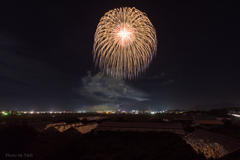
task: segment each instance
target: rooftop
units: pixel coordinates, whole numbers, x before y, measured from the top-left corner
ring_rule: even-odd
[[[199,124],[215,124],[224,125],[224,123],[222,121],[218,120],[194,120],[194,123]]]
[[[110,127],[127,128],[144,128],[161,129],[179,129],[183,130],[183,128],[181,124],[179,123],[155,123],[139,122],[104,122],[100,124],[99,127]]]
[[[201,140],[205,142],[205,143],[209,143],[209,142],[213,144],[217,143],[223,146],[223,149],[226,151],[221,157],[225,156],[239,149],[240,149],[240,140],[232,138],[217,134],[203,130],[200,129],[196,131],[192,133],[191,133],[183,138],[186,140],[191,139],[201,141]]]

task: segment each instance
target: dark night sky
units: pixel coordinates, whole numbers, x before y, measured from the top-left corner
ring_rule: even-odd
[[[149,104],[153,110],[170,109],[193,109],[197,105],[212,104],[226,102],[240,104],[240,85],[239,34],[240,22],[239,3],[235,1],[188,1],[191,3],[182,3],[185,1],[163,1],[159,2],[149,1],[111,1],[107,2],[93,1],[68,1],[64,2],[56,1],[49,2],[31,1],[17,1],[9,0],[0,2],[0,109],[33,110],[44,110],[63,109],[68,110],[107,109],[114,108],[147,110]],[[135,7],[148,15],[157,32],[158,44],[157,56],[152,62],[144,75],[139,79],[132,81],[121,81],[104,76],[94,65],[92,54],[94,35],[98,22],[105,12],[118,7]]]

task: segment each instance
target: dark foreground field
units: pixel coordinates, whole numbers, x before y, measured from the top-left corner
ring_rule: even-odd
[[[39,137],[33,128],[26,126],[17,126],[11,125],[6,128],[0,130],[0,139],[1,143],[0,150],[1,155],[0,159],[21,159],[18,157],[14,158],[6,157],[6,154],[22,154],[24,159],[24,153],[30,155],[25,159],[51,159],[49,160],[57,159],[59,160],[64,159],[75,160],[100,159],[98,160],[105,159],[107,160],[118,159],[130,160],[135,159],[147,159],[151,160],[158,159],[158,160],[165,159],[175,160],[184,159],[188,160],[199,159],[206,159],[202,154],[198,154],[178,135],[168,132],[113,132],[108,131],[102,132],[93,132],[85,135],[74,137],[57,138],[53,137]]]

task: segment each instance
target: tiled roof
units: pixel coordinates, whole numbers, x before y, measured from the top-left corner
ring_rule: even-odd
[[[224,123],[222,121],[218,120],[194,120],[194,123],[199,124],[218,124],[223,125]]]
[[[164,131],[171,132],[181,135],[185,135],[185,133],[180,123],[154,123],[130,122],[103,122],[94,130],[97,131],[134,131],[145,132],[149,131],[162,132]]]
[[[240,149],[240,140],[232,138],[217,134],[203,130],[200,129],[196,131],[184,137],[186,138],[183,139],[188,139],[201,140],[208,141],[212,143],[217,143],[223,146],[225,151],[227,151],[222,157],[231,153],[239,149]]]
[[[52,122],[48,121],[43,121],[41,122],[28,122],[27,125],[33,126],[36,130],[40,132],[44,131],[47,125],[52,124]]]
[[[32,125],[36,130],[40,132],[44,131],[47,125],[43,125],[45,124],[41,125]]]
[[[154,123],[138,122],[104,122],[100,124],[99,127],[110,127],[127,128],[144,128],[161,129],[180,129],[182,130],[183,128],[181,124],[179,123]]]
[[[56,133],[60,133],[57,129],[52,126],[42,131],[42,133],[51,133],[55,132]]]
[[[146,132],[150,131],[159,132],[170,132],[184,136],[185,134],[184,130],[174,129],[159,129],[143,128],[125,128],[121,127],[123,128],[113,127],[99,127],[94,130],[96,131],[133,131]]]
[[[217,119],[216,116],[212,116],[208,115],[207,116],[201,115],[195,115],[194,114],[193,119],[198,120],[216,120]]]

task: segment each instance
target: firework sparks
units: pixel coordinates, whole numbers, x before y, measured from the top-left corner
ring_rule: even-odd
[[[94,60],[103,72],[104,71],[108,74],[110,74],[114,77],[128,78],[131,79],[139,76],[142,72],[146,70],[152,60],[154,54],[156,54],[157,44],[156,32],[153,25],[148,18],[145,13],[142,12],[135,8],[126,8],[122,8],[111,10],[108,12],[101,18],[96,30],[95,35],[93,51],[94,56]]]

